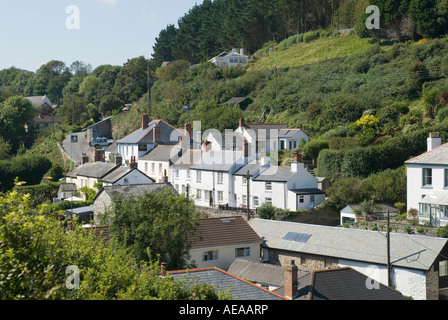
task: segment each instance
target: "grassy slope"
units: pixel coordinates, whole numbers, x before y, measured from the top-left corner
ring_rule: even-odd
[[[267,68],[271,68],[275,66],[280,67],[298,67],[319,62],[322,61],[342,57],[367,50],[373,46],[373,44],[369,44],[368,39],[362,39],[355,35],[350,35],[344,36],[343,35],[336,37],[327,37],[316,40],[309,43],[302,43],[296,44],[284,49],[279,49],[276,51],[259,59],[256,63],[252,65],[249,71]]]

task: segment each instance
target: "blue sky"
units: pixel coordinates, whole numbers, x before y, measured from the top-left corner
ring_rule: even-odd
[[[22,0],[12,1],[0,0],[0,70],[13,66],[35,72],[41,65],[53,60],[59,60],[65,62],[68,66],[73,62],[78,60],[91,64],[93,68],[103,64],[122,65],[128,60],[142,55],[148,58],[152,53],[152,49],[154,42],[160,31],[170,24],[177,25],[178,19],[185,15],[196,3],[200,4],[203,0],[63,0]],[[73,10],[66,10],[74,5],[79,11],[79,15]]]

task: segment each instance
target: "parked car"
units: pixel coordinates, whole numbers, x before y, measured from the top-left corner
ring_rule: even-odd
[[[99,137],[97,138],[91,138],[89,145],[94,147],[97,149],[101,148],[102,147],[106,147],[112,144],[115,141],[112,139],[108,139],[104,137]]]

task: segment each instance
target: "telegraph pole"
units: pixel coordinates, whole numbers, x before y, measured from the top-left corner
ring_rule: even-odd
[[[390,255],[390,217],[389,210],[387,210],[387,271],[388,283],[388,287],[391,287],[391,274]]]
[[[249,199],[250,193],[250,189],[249,185],[250,177],[249,171],[248,169],[246,176],[246,185],[247,189],[246,194],[247,192],[246,196],[247,214],[247,219],[249,222],[250,218],[250,206],[249,208],[250,201],[250,197]]]

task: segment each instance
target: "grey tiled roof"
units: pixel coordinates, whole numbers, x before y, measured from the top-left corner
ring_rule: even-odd
[[[200,149],[188,149],[183,153],[181,157],[174,162],[173,167],[176,168],[190,168],[193,164],[199,160],[202,154],[202,150]]]
[[[211,150],[204,154],[195,164],[191,166],[191,169],[196,170],[214,171],[218,171],[229,172],[233,168],[235,164],[239,164],[244,165],[243,153],[239,151],[231,151]]]
[[[369,289],[366,285],[367,281],[370,281],[367,276],[349,267],[330,269],[316,270],[304,276],[298,278],[298,289],[294,300],[385,300],[405,300],[404,296],[399,292],[380,283],[379,288]],[[284,287],[275,290],[275,293],[284,294]]]
[[[266,169],[266,167],[270,164],[262,165],[260,161],[254,160],[253,160],[239,169],[234,173],[234,175],[241,176],[245,176],[247,175],[247,171],[249,171],[249,174],[252,178],[254,175],[258,175],[261,172]]]
[[[288,138],[293,136],[298,132],[302,130],[300,129],[280,129],[279,132],[279,138]]]
[[[148,192],[157,191],[163,190],[165,188],[169,188],[175,191],[174,187],[169,183],[153,183],[151,184],[129,185],[110,186],[106,186],[101,189],[99,193],[95,196],[94,201],[102,192],[106,192],[112,199],[118,201],[122,201],[127,197],[131,196],[136,197],[141,196]]]
[[[194,283],[206,283],[215,287],[216,291],[225,291],[230,289],[230,295],[237,300],[285,300],[282,296],[269,291],[261,287],[244,280],[226,272],[218,268],[213,267],[211,268],[193,269],[188,272],[182,271],[169,272],[173,279],[178,280],[183,279],[190,280]]]
[[[99,162],[88,163],[81,165],[77,167],[66,175],[69,177],[75,178],[78,176],[88,177],[100,179],[110,172],[119,167],[114,163],[108,163],[97,161]]]
[[[304,195],[321,194],[325,194],[325,192],[319,189],[315,188],[308,188],[304,189],[294,189],[290,190],[290,191],[295,193],[299,195]]]
[[[290,167],[271,166],[260,174],[258,177],[254,178],[254,181],[270,181],[285,182],[289,180],[295,173],[296,172],[292,172]]]
[[[128,174],[133,171],[139,171],[141,174],[146,175],[136,168],[132,169],[128,167],[118,167],[102,178],[101,179],[102,182],[113,183],[117,181]],[[147,177],[153,181],[154,181],[154,179]]]
[[[174,161],[178,159],[178,154],[181,150],[181,148],[177,145],[158,145],[148,153],[145,155],[139,158],[140,160],[153,161]]]
[[[184,135],[182,131],[174,127],[162,120],[152,120],[145,129],[140,128],[135,131],[117,142],[120,144],[147,144],[153,142],[153,135],[152,131],[156,126],[160,128],[160,140],[162,144],[172,144],[178,142],[178,137]]]
[[[155,120],[151,122],[150,122],[146,128],[145,129],[141,128],[138,129],[127,136],[118,141],[118,143],[123,144],[149,143],[152,142],[152,135],[150,134],[155,125],[157,124],[159,120]]]
[[[256,262],[248,260],[242,259],[236,259],[232,264],[227,271],[232,274],[249,281],[253,282],[262,283],[268,285],[280,287],[284,285],[285,272],[283,266],[266,263]],[[309,273],[307,272],[298,270],[298,277],[301,277]]]
[[[447,143],[440,146],[418,156],[405,162],[405,164],[431,164],[444,165],[448,165],[448,143]]]
[[[378,264],[386,264],[387,250],[385,234],[378,231],[326,226],[280,221],[254,219],[249,221],[250,226],[266,241],[264,245],[271,248],[318,255]],[[442,250],[447,244],[448,239],[425,236],[391,233],[390,238],[391,245],[390,249],[392,266],[396,266],[421,270],[429,270]],[[288,232],[292,232],[311,235],[306,242],[298,242],[283,239]]]

